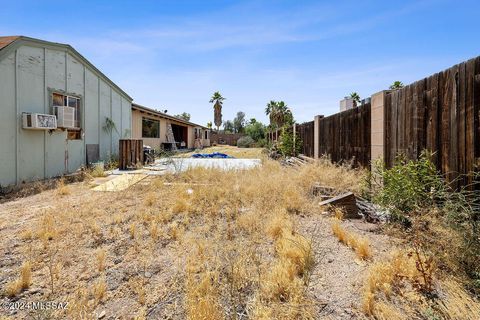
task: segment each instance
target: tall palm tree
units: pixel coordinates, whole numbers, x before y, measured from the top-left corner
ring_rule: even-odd
[[[350,98],[353,99],[353,103],[354,107],[357,107],[357,104],[360,103],[361,99],[358,93],[357,92],[353,92],[350,94]]]
[[[217,92],[214,92],[209,102],[214,104],[214,122],[216,126],[218,131],[220,126],[222,125],[222,112],[221,114],[223,102],[226,99],[218,92],[220,91],[215,91]]]
[[[287,105],[284,101],[277,101],[271,100],[267,105],[265,110],[265,114],[269,117],[271,125],[277,128],[284,126],[286,124],[293,122],[293,116],[290,110]]]

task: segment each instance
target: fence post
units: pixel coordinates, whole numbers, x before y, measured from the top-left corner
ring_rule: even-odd
[[[296,153],[296,125],[294,122],[293,127],[293,154],[294,156],[298,155]]]
[[[323,115],[316,115],[314,118],[314,157],[315,159],[319,159],[320,155],[320,150],[319,152],[320,146],[320,136],[319,138],[320,130],[320,119],[323,118]]]
[[[385,160],[385,147],[384,143],[385,129],[385,97],[388,92],[384,90],[374,94],[371,97],[371,172],[373,172],[374,166],[375,161],[379,159]]]

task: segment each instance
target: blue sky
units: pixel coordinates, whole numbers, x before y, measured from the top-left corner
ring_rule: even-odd
[[[386,88],[397,79],[407,84],[480,54],[479,25],[480,1],[427,0],[423,1],[152,1],[1,1],[0,22],[0,35],[24,35],[56,42],[68,43],[74,47],[135,99],[137,103],[174,113],[189,112],[194,122],[205,124],[213,119],[213,108],[208,102],[212,93],[218,90],[227,98],[223,110],[224,120],[233,118],[237,111],[244,111],[246,115],[267,122],[264,112],[266,103],[272,99],[284,101],[291,107],[297,122],[309,121],[317,114],[331,115],[339,110],[339,99],[353,91],[365,97]]]

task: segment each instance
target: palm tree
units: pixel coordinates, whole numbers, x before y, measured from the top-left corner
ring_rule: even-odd
[[[212,128],[212,122],[210,121],[208,122],[207,123],[207,128],[210,129]]]
[[[404,84],[400,81],[394,81],[392,85],[388,88],[392,90],[400,89],[404,87]]]
[[[357,104],[360,103],[361,99],[358,93],[357,92],[353,92],[350,94],[350,98],[353,99],[353,103],[354,107],[357,107]]]
[[[222,115],[221,111],[223,103],[225,99],[219,92],[220,91],[215,91],[217,92],[214,92],[209,102],[214,104],[214,122],[216,126],[218,131],[220,126],[222,125]]]
[[[267,105],[265,110],[265,114],[269,117],[271,126],[278,128],[290,123],[293,123],[293,116],[291,111],[287,105],[284,101],[278,101],[271,100]]]

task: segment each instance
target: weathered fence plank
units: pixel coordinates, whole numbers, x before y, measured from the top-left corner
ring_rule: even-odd
[[[319,154],[329,156],[333,162],[339,162],[353,160],[354,165],[367,167],[370,163],[371,145],[371,108],[370,103],[362,106],[341,112],[328,117],[320,118],[319,129]]]
[[[439,170],[444,174],[449,181],[456,181],[456,187],[472,183],[472,177],[465,176],[474,170],[476,160],[480,155],[480,130],[478,126],[479,122],[480,94],[480,57],[454,66],[446,70],[387,94],[384,103],[385,111],[384,153],[387,166],[392,166],[397,155],[402,154],[410,159],[418,158],[422,150],[426,149],[435,153],[434,162]]]
[[[314,155],[314,121],[309,121],[311,122],[307,122],[297,125],[296,128],[297,137],[302,143],[302,149],[301,153],[309,157],[313,157]]]

